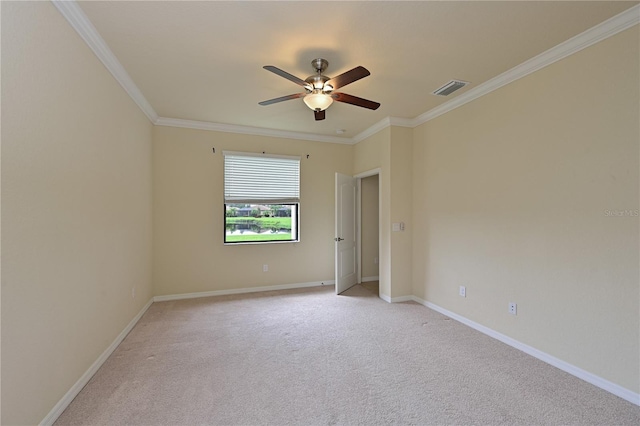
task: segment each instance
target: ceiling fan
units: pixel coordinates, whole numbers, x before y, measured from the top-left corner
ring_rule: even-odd
[[[315,120],[325,120],[325,110],[335,101],[351,104],[357,106],[375,110],[381,105],[379,103],[340,92],[333,91],[370,75],[370,73],[366,68],[359,66],[348,71],[333,78],[323,75],[329,64],[327,60],[320,58],[312,60],[311,64],[316,73],[303,80],[276,67],[271,65],[264,66],[263,68],[289,80],[301,86],[305,89],[305,93],[299,93],[276,98],[260,102],[258,103],[264,106],[292,99],[302,98],[306,105],[314,111]]]

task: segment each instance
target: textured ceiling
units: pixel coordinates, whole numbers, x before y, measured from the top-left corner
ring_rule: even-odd
[[[222,2],[93,1],[78,3],[159,116],[166,117],[335,136],[337,129],[345,129],[344,137],[352,137],[386,117],[413,118],[619,13],[633,6],[635,2],[592,1],[432,2],[362,2],[304,1],[300,2],[244,1]],[[339,90],[346,93],[380,102],[382,106],[375,111],[335,102],[327,111],[327,120],[315,122],[311,111],[298,99],[267,106],[258,106],[259,101],[303,91],[298,85],[262,69],[262,65],[274,65],[303,79],[314,73],[309,62],[319,56],[330,62],[326,75],[335,76],[358,65],[368,68],[372,75]],[[448,97],[436,97],[430,93],[451,79],[460,79],[473,83]]]

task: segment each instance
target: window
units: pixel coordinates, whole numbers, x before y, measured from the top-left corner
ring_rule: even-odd
[[[299,242],[299,199],[300,157],[224,151],[224,174],[225,244],[283,242]]]

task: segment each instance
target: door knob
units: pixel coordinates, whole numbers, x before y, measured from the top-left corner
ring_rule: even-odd
[[[337,242],[342,241],[345,239],[338,237],[337,236],[334,240]]]

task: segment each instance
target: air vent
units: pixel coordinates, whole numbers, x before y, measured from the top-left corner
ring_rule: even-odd
[[[470,83],[458,80],[452,80],[446,84],[433,92],[434,95],[443,96],[447,96],[456,91]]]

